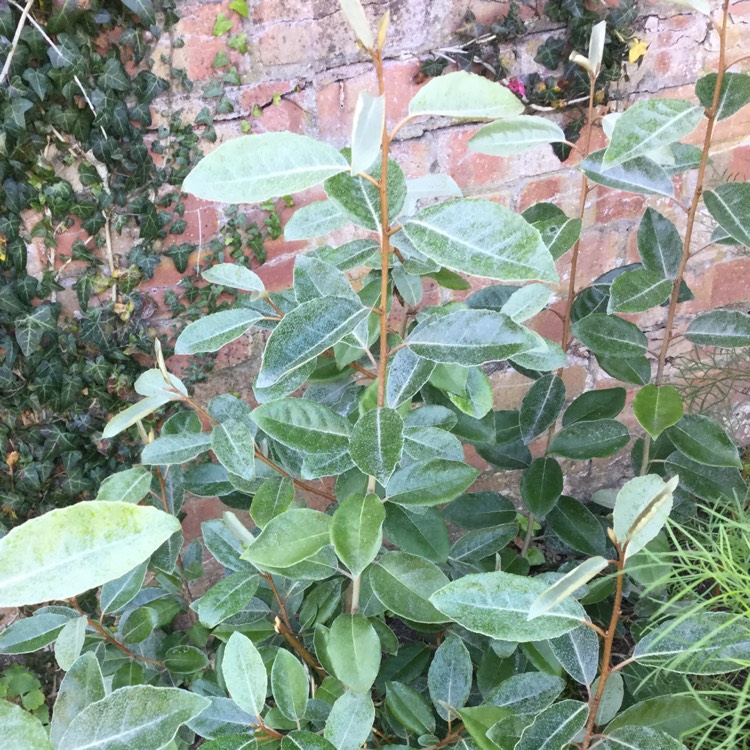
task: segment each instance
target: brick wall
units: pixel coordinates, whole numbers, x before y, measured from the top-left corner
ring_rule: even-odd
[[[216,118],[217,144],[240,133],[243,119],[251,123],[252,133],[286,129],[326,140],[337,146],[346,145],[358,91],[375,88],[372,70],[359,52],[338,8],[338,0],[248,0],[249,19],[228,10],[228,2],[185,0],[177,4],[182,18],[169,36],[162,37],[155,55],[155,72],[168,76],[168,67],[160,56],[185,69],[195,85],[193,93],[165,99],[154,107],[155,127],[167,114],[167,102],[191,119],[207,102],[200,96],[204,85],[217,74],[211,63],[219,50],[226,51],[244,83],[226,89],[235,111]],[[477,126],[418,124],[403,128],[394,152],[409,178],[436,171],[448,172],[469,195],[489,196],[519,211],[540,200],[553,201],[575,214],[581,182],[573,157],[563,166],[547,147],[516,157],[498,158],[467,153],[464,145]],[[650,45],[644,64],[619,86],[627,102],[642,96],[691,96],[694,80],[714,68],[718,42],[706,19],[676,5],[643,1],[638,34]],[[421,55],[449,43],[467,8],[473,10],[481,21],[490,21],[507,10],[507,3],[488,0],[374,0],[365,6],[374,24],[388,6],[392,15],[390,41],[386,49],[389,120],[400,120],[418,86],[413,80]],[[587,203],[579,287],[609,268],[636,260],[635,227],[647,203],[673,218],[684,229],[684,210],[668,200],[616,193],[598,186]],[[680,308],[683,315],[718,305],[750,303],[750,259],[744,249],[716,246],[699,254],[690,264],[687,280],[696,299]],[[718,128],[711,183],[728,174],[750,181],[750,106]],[[537,19],[545,0],[521,0],[532,32],[507,50],[507,58],[516,60],[514,72],[525,74],[541,68],[532,58],[553,26]],[[278,241],[268,244],[268,262],[257,271],[271,289],[290,284],[295,255],[308,245]],[[187,207],[188,231],[172,241],[208,241],[223,221],[221,207],[190,198]],[[729,60],[750,52],[750,0],[733,2]],[[586,387],[606,384],[606,377],[581,356],[567,374],[570,397]],[[515,404],[526,388],[526,380],[511,371],[494,374],[499,409]],[[226,48],[226,37],[214,37],[211,31],[219,11],[234,19],[233,33],[246,32],[250,51],[241,55]],[[181,279],[170,260],[165,257],[154,278],[144,287],[158,299]],[[662,307],[639,318],[652,340],[658,340],[665,313]],[[235,365],[247,358],[250,348],[246,341],[219,356],[219,367]],[[551,337],[559,336],[559,320],[551,314],[539,321],[540,330]],[[679,188],[679,201],[685,203],[692,189],[689,176]],[[74,230],[60,240],[67,247],[76,236]],[[595,127],[594,144],[604,141],[600,130]],[[710,230],[701,226],[698,248]],[[560,273],[564,284],[568,271],[563,258]],[[262,107],[262,116],[252,116],[255,107]],[[312,191],[306,199],[321,197]],[[126,248],[127,236],[118,241]]]

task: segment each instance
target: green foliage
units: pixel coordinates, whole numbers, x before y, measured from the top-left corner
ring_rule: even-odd
[[[2,704],[3,729],[17,746],[71,750],[94,742],[102,749],[242,748],[260,742],[284,749],[356,750],[367,744],[496,750],[562,750],[570,746],[684,749],[682,734],[702,730],[722,704],[702,703],[690,692],[747,670],[750,636],[748,611],[717,611],[673,574],[676,539],[669,517],[699,520],[697,501],[745,510],[747,486],[740,454],[724,427],[706,415],[686,413],[679,393],[665,383],[665,361],[690,249],[667,218],[649,209],[637,230],[642,264],[608,271],[564,304],[564,334],[559,345],[535,333],[536,317],[550,308],[557,261],[568,252],[578,257],[583,222],[543,203],[519,215],[488,200],[464,200],[448,180],[426,180],[413,189],[391,156],[380,105],[370,96],[354,119],[353,154],[290,132],[247,137],[221,145],[191,171],[184,185],[193,194],[234,203],[262,201],[321,184],[329,198],[291,224],[292,236],[312,237],[348,222],[378,238],[318,249],[295,260],[293,289],[270,296],[244,263],[217,263],[203,275],[209,283],[232,291],[229,304],[197,319],[178,337],[177,355],[215,351],[252,328],[269,332],[249,403],[226,393],[201,406],[161,358],[133,386],[142,399],[110,420],[102,435],[114,438],[169,403],[184,408],[162,424],[158,435],[143,431],[142,466],[115,474],[102,484],[97,500],[35,517],[0,540],[0,607],[52,603],[17,621],[0,635],[0,652],[18,655],[51,646],[65,674],[48,738],[40,722],[17,706]],[[582,179],[637,192],[672,194],[674,174],[660,160],[705,117],[719,116],[684,101],[641,102],[607,125],[610,145],[581,162]],[[433,79],[410,102],[410,116],[491,120],[477,150],[536,147],[551,141],[523,123],[525,105],[507,89],[465,71]],[[567,477],[587,471],[589,461],[621,455],[636,436],[631,456],[639,476],[583,499],[564,494]],[[568,358],[586,350],[612,375],[640,387],[631,413],[621,386],[569,398],[564,379]],[[736,183],[706,192],[706,206],[726,237],[745,242],[745,186]],[[744,312],[714,311],[694,321],[687,335],[698,344],[747,346]],[[201,536],[185,546],[178,518],[186,494],[221,497],[237,511],[203,524]],[[670,321],[653,379],[648,338],[638,324],[613,313],[656,309],[668,299]],[[490,373],[498,364],[516,369],[530,381],[519,410],[494,410]],[[499,470],[519,471],[521,509],[503,495],[474,486],[480,476],[467,447]],[[359,0],[346,0],[341,9],[381,74],[387,15],[375,36]],[[593,84],[608,71],[605,25],[596,25],[574,60]],[[424,280],[469,291],[463,275],[499,281],[458,301],[424,304]],[[21,352],[37,347],[50,319],[43,309],[20,326]],[[561,20],[596,17],[581,0],[560,0],[547,8]],[[205,552],[223,568],[221,578],[203,582]],[[123,84],[116,64],[105,71],[113,88]],[[728,112],[742,87],[725,90]],[[225,34],[234,18],[222,17],[216,31]],[[693,219],[703,190],[699,183],[693,198]]]

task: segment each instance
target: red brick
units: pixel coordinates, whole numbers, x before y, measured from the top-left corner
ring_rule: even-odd
[[[279,256],[274,259],[269,261],[255,269],[256,273],[260,276],[267,288],[272,291],[278,291],[291,287],[293,280],[293,270],[297,253],[292,253],[294,252]],[[303,244],[301,243],[287,243],[290,244]]]
[[[596,205],[596,221],[600,223],[605,224],[622,219],[636,220],[644,213],[647,203],[644,196],[612,189],[599,185],[593,195]]]
[[[241,73],[247,68],[247,56],[233,51],[227,47],[227,40],[222,37],[192,35],[185,37],[185,46],[174,50],[174,66],[186,70],[189,79],[194,82],[210,80],[220,74],[212,64],[217,54],[222,51],[228,56],[231,65],[236,66]]]
[[[517,211],[522,212],[531,206],[541,202],[549,202],[557,204],[559,196],[565,188],[567,180],[560,176],[548,176],[532,180],[525,185],[521,191],[517,206]]]
[[[228,9],[228,2],[215,2],[211,0],[201,0],[194,2],[182,3],[180,9],[180,18],[174,30],[181,35],[197,35],[212,36],[214,25],[217,17],[220,12],[233,21],[232,33],[236,33],[240,25],[241,17]]]
[[[412,179],[424,176],[430,173],[431,169],[431,150],[430,145],[425,139],[411,139],[407,141],[396,142],[392,145],[391,154],[401,167],[407,178]]]
[[[256,35],[255,40],[257,42],[260,62],[265,66],[278,66],[298,64],[317,59],[322,55],[315,25],[307,21],[292,21],[292,22],[271,26]]]
[[[750,258],[743,258],[716,266],[711,295],[711,306],[716,307],[750,302]]]

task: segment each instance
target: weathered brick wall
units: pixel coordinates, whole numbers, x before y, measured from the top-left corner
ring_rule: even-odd
[[[178,4],[182,19],[160,43],[154,56],[155,72],[168,76],[169,64],[186,69],[195,86],[193,92],[164,99],[154,107],[155,125],[172,110],[181,109],[190,120],[208,103],[200,92],[217,73],[211,62],[221,49],[236,67],[244,83],[226,88],[235,111],[216,117],[217,143],[240,134],[243,119],[251,123],[252,133],[286,129],[326,140],[337,146],[346,145],[358,91],[375,89],[373,71],[357,48],[339,10],[338,0],[248,0],[248,20],[228,10],[228,1],[186,0]],[[437,171],[449,173],[469,195],[485,195],[519,211],[540,200],[551,200],[574,215],[581,190],[575,155],[562,165],[547,147],[515,157],[498,158],[467,153],[465,144],[477,126],[424,123],[404,127],[394,152],[409,178]],[[638,35],[650,45],[644,64],[619,86],[626,102],[645,96],[692,96],[693,81],[716,66],[718,40],[707,19],[678,6],[649,0],[641,3]],[[467,9],[473,9],[480,21],[491,21],[507,11],[507,3],[490,0],[375,0],[365,4],[374,25],[388,6],[393,17],[386,55],[390,123],[400,120],[418,86],[414,80],[421,55],[450,43]],[[684,205],[693,188],[689,177],[679,186],[678,201],[639,197],[596,187],[587,203],[579,287],[610,268],[636,260],[635,229],[646,204],[666,213],[684,230]],[[696,299],[680,308],[682,317],[713,306],[750,303],[750,258],[744,249],[714,245],[691,261],[687,278]],[[727,177],[750,179],[750,107],[718,127],[710,183]],[[554,27],[538,19],[545,0],[521,0],[532,32],[508,48],[506,58],[515,60],[513,73],[524,74],[541,69],[534,59],[536,49]],[[290,284],[294,257],[311,244],[276,241],[268,242],[268,261],[257,271],[271,289]],[[185,219],[189,221],[187,232],[171,241],[209,241],[223,221],[222,207],[189,198]],[[750,0],[733,2],[729,60],[750,52]],[[529,381],[511,370],[494,373],[498,409],[517,404]],[[582,356],[566,373],[570,397],[587,387],[604,385],[607,377]],[[226,37],[215,37],[211,30],[220,11],[233,19],[233,33],[246,32],[250,51],[242,55],[227,49]],[[145,287],[158,300],[182,278],[166,257]],[[241,341],[220,354],[217,369],[247,361],[251,344]],[[661,308],[639,318],[652,340],[658,341],[666,312]],[[551,312],[538,321],[541,332],[559,339],[560,320]],[[61,253],[79,236],[73,230],[60,238]],[[604,135],[595,123],[592,143],[602,145]],[[564,258],[560,269],[564,287],[569,273]],[[709,229],[701,225],[696,248]],[[302,200],[321,197],[313,191]],[[126,250],[128,236],[118,240]],[[701,141],[700,130],[691,140]],[[433,288],[431,294],[448,294]]]

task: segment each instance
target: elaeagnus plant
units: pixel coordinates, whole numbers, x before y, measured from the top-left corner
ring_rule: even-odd
[[[45,514],[0,539],[0,606],[44,605],[0,634],[0,651],[14,655],[53,645],[57,662],[64,671],[49,730],[18,706],[0,701],[3,746],[12,750],[241,749],[353,750],[385,746],[493,750],[681,750],[684,738],[711,719],[712,705],[693,690],[704,677],[740,670],[750,654],[750,619],[730,611],[661,609],[647,552],[668,543],[661,530],[674,506],[746,502],[739,453],[718,422],[687,413],[664,371],[680,303],[690,296],[683,277],[693,251],[697,213],[705,209],[716,222],[712,241],[750,246],[750,183],[703,188],[714,125],[750,101],[750,79],[726,59],[729,1],[714,9],[704,0],[681,2],[709,16],[721,41],[718,68],[696,83],[699,102],[651,98],[603,120],[609,146],[590,153],[590,135],[582,147],[580,212],[572,217],[544,202],[519,215],[490,200],[464,198],[451,178],[435,174],[408,181],[390,151],[404,123],[430,117],[485,121],[468,146],[484,154],[513,154],[565,140],[557,124],[525,113],[523,103],[503,86],[464,71],[436,78],[417,91],[402,122],[387,126],[383,51],[389,14],[373,34],[358,0],[342,0],[341,7],[377,73],[378,91],[360,93],[349,150],[290,133],[253,135],[226,142],[201,161],[185,180],[184,190],[204,199],[235,204],[259,203],[322,184],[328,198],[300,208],[284,228],[287,240],[317,238],[354,223],[362,238],[298,256],[291,290],[272,293],[243,265],[216,264],[203,275],[207,281],[239,292],[233,308],[205,316],[184,329],[175,346],[179,356],[215,351],[253,328],[268,332],[251,404],[226,393],[200,405],[161,359],[135,383],[141,400],[109,422],[104,437],[113,437],[169,403],[175,408],[155,438],[143,430],[142,465],[107,478],[96,500]],[[593,188],[673,197],[675,176],[689,170],[696,184],[681,232],[666,216],[648,207],[638,228],[639,263],[614,269],[581,290],[577,283],[584,205]],[[562,377],[572,343],[591,352],[606,372],[637,389],[633,410],[639,427],[633,435],[622,421],[625,388],[591,391],[569,402]],[[635,479],[581,501],[564,494],[564,475],[586,460],[612,457],[632,445]],[[715,309],[692,319],[684,335],[698,347],[750,347],[750,315]],[[184,546],[179,518],[185,492],[225,498],[238,512],[203,524],[202,538]],[[519,411],[494,411],[485,364],[504,361],[530,379]],[[464,457],[467,444],[497,468],[519,472],[522,512],[499,491],[471,492],[479,473]],[[556,260],[570,264],[561,341],[547,340],[529,326],[559,284]],[[606,21],[594,27],[588,52],[573,55],[590,80],[589,123],[607,30]],[[421,301],[426,277],[451,290],[478,278],[491,281],[462,300],[431,306]],[[645,334],[624,315],[666,305],[666,323],[658,350],[650,352]],[[204,549],[224,568],[220,581],[201,585]],[[706,131],[702,149],[679,142],[701,125]]]

